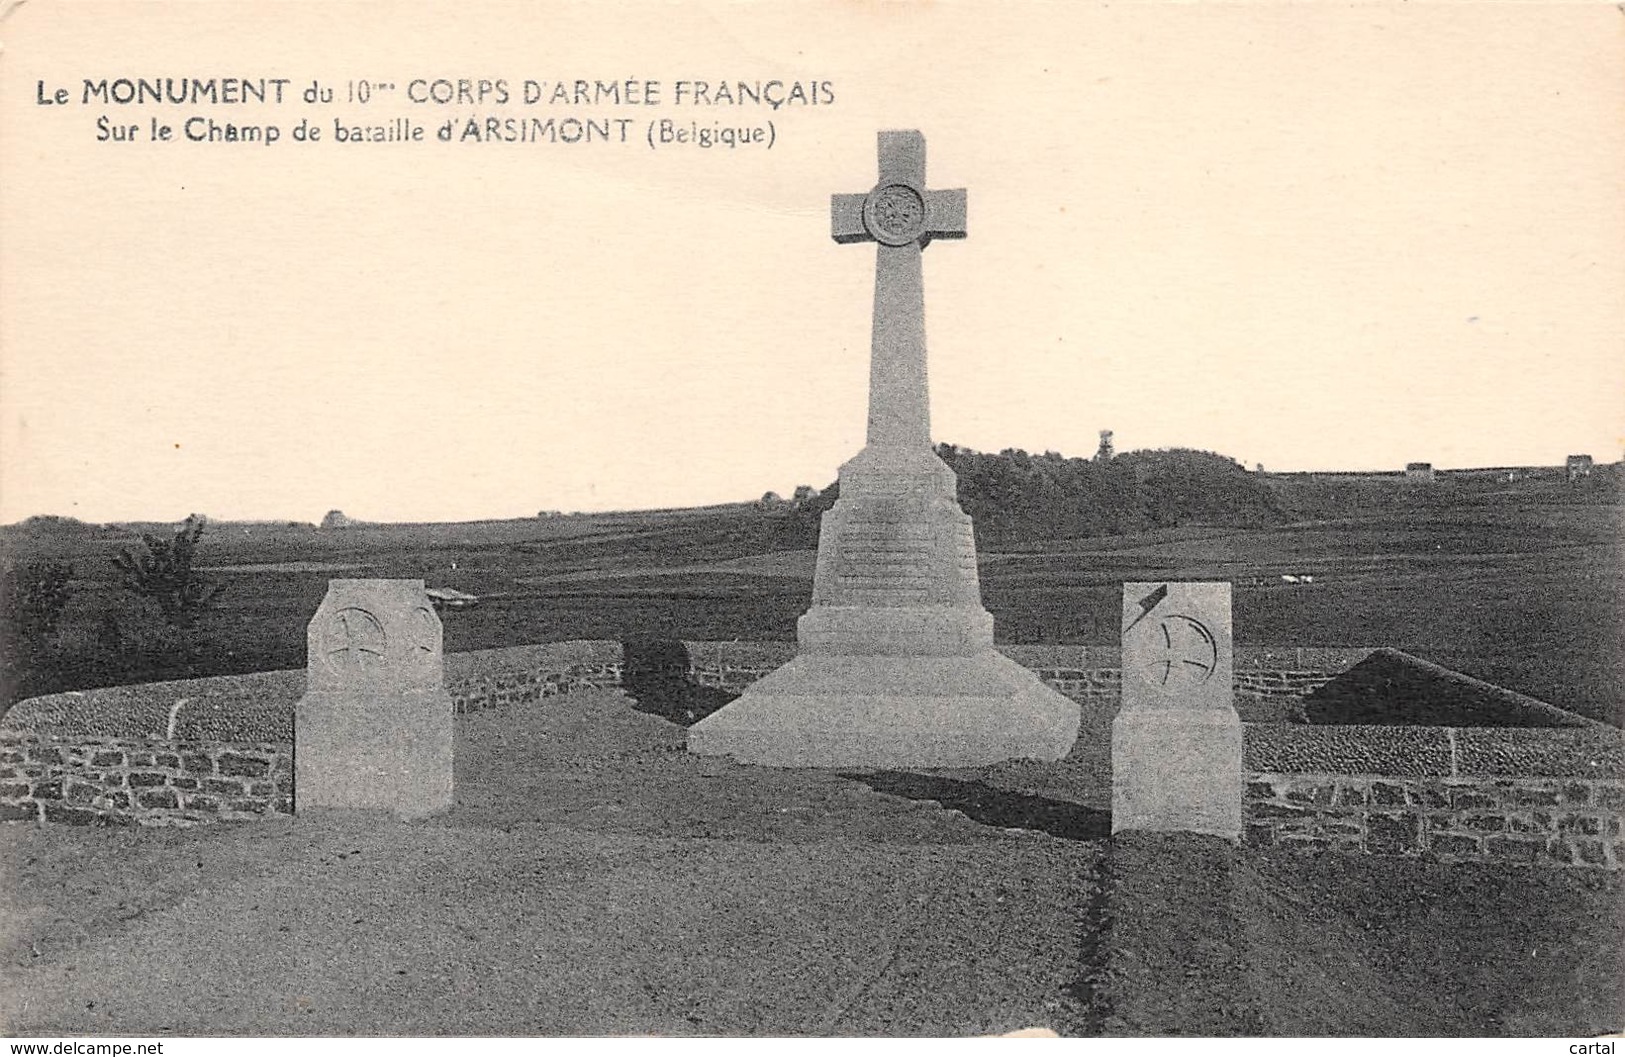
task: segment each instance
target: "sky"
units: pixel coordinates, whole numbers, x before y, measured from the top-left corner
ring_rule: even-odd
[[[1571,452],[1618,460],[1625,444],[1625,24],[1612,4],[699,4],[174,4],[23,4],[0,24],[0,524],[47,512],[94,521],[210,517],[316,520],[332,508],[365,520],[458,520],[730,502],[827,482],[863,444],[874,247],[831,242],[828,197],[873,186],[877,129],[918,127],[927,138],[929,185],[968,188],[968,239],[930,245],[924,259],[934,438],[968,447],[1091,454],[1108,427],[1119,450],[1196,446],[1278,470],[1558,464]],[[283,104],[119,103],[84,94],[85,80],[287,78]],[[628,122],[626,143],[438,142],[443,122],[572,117]],[[656,104],[522,103],[523,83],[581,79],[657,84]],[[702,104],[676,86],[696,81],[801,84],[816,105]],[[649,143],[662,122],[771,134],[772,147]],[[510,101],[413,102],[409,85],[505,81]],[[189,118],[279,127],[278,143],[187,141]],[[423,127],[424,142],[334,143],[334,125],[394,127],[401,119]],[[138,130],[133,141],[98,140],[98,118]],[[351,103],[345,86],[360,79],[396,86]],[[336,91],[331,104],[300,99],[313,80]],[[301,119],[324,131],[316,143],[291,139]],[[172,141],[152,141],[151,122],[171,125]]]

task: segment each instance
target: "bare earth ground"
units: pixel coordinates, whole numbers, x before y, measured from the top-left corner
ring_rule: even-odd
[[[971,1034],[1045,1025],[1068,1034],[1589,1034],[1625,1025],[1619,879],[1589,873],[1454,867],[1411,861],[1268,856],[1193,837],[1109,840],[1097,766],[1012,764],[975,773],[843,775],[750,768],[684,755],[682,728],[635,710],[620,693],[590,692],[550,700],[547,707],[460,717],[457,808],[449,818],[418,824],[325,817],[172,831],[9,826],[0,831],[4,902],[0,925],[0,1028],[11,1034],[230,1035],[421,1034]]]

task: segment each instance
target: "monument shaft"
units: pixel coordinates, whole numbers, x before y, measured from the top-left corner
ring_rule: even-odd
[[[925,145],[917,131],[879,133],[879,180],[867,195],[837,195],[832,198],[832,237],[839,243],[871,241],[877,244],[866,448],[840,469],[841,498],[822,520],[812,608],[798,623],[798,639],[803,651],[844,655],[962,656],[992,647],[992,619],[981,606],[972,522],[957,505],[955,477],[931,448],[922,262],[922,250],[933,239],[965,236],[965,191],[930,191],[925,186]]]
[[[924,301],[921,246],[915,243],[901,247],[877,246],[868,419],[866,439],[869,446],[930,448],[930,425],[924,317]]]

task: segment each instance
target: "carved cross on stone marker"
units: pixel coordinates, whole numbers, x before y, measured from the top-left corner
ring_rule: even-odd
[[[385,652],[387,637],[381,624],[373,614],[363,609],[349,606],[335,614],[327,630],[327,657],[339,670],[366,671],[382,664]]]
[[[832,236],[837,243],[872,241],[878,243],[873,321],[867,444],[872,447],[930,446],[921,250],[933,239],[966,237],[966,190],[927,190],[925,184],[925,140],[917,130],[879,132],[879,181],[869,193],[832,195]]]
[[[1171,686],[1200,685],[1213,675],[1217,664],[1217,648],[1212,632],[1201,622],[1189,616],[1178,614],[1165,618],[1161,623],[1149,649],[1151,656],[1141,673],[1156,686]]]

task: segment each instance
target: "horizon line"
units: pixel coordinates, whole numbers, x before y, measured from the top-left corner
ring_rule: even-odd
[[[535,515],[492,516],[450,520],[381,520],[345,516],[351,527],[394,526],[464,525],[503,522],[523,522],[565,517],[603,517],[692,513],[758,506],[761,498],[676,506],[620,508],[601,510],[541,510]],[[1244,472],[1269,477],[1307,477],[1322,476],[1404,479],[1408,469],[1341,469],[1282,470],[1252,469],[1228,456],[1220,456],[1236,463]],[[30,521],[52,519],[74,522],[89,527],[177,525],[187,518],[118,518],[96,522],[69,514],[36,513],[0,525],[0,531],[19,528]],[[1438,467],[1419,462],[1430,467],[1435,476],[1542,471],[1557,474],[1566,473],[1568,464],[1515,464],[1488,466]],[[215,524],[310,526],[320,529],[320,521],[293,517],[217,517],[195,511],[186,517],[200,516]],[[1593,467],[1625,466],[1625,456],[1611,463],[1592,461]],[[1138,449],[1113,456],[1117,458],[1146,451],[1198,450],[1194,449]],[[1092,457],[1066,456],[1067,460],[1094,461]],[[1025,453],[1042,459],[1047,453]],[[1583,452],[1569,457],[1592,458]],[[343,514],[342,508],[335,507],[328,511]],[[770,488],[764,495],[778,493]],[[788,506],[791,500],[781,500]],[[996,455],[1000,452],[979,453]]]

